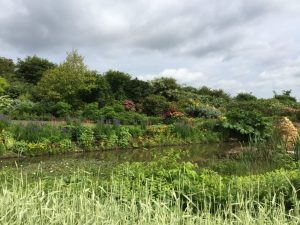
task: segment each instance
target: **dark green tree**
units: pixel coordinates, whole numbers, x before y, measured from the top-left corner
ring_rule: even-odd
[[[125,88],[126,93],[127,97],[136,103],[140,103],[144,101],[145,97],[150,96],[148,95],[153,94],[153,89],[149,82],[143,81],[136,78],[134,79],[129,81],[128,85]]]
[[[15,67],[14,63],[12,59],[4,58],[6,57],[0,57],[0,75],[3,76],[8,73],[14,73]]]
[[[45,59],[35,56],[29,56],[24,59],[18,59],[18,61],[16,65],[16,72],[17,76],[21,78],[25,81],[29,83],[35,84],[41,79],[44,72],[55,67],[55,64]]]
[[[123,100],[127,98],[126,91],[127,87],[129,84],[131,80],[131,76],[130,75],[119,71],[110,70],[106,72],[104,76],[110,86],[110,88],[116,100]]]
[[[223,90],[221,89],[212,89],[205,86],[201,87],[198,91],[198,93],[199,95],[208,96],[219,98],[222,98],[228,100],[230,99],[230,95]]]
[[[282,94],[277,94],[274,90],[274,98],[280,101],[280,102],[289,104],[290,103],[296,103],[297,101],[295,97],[291,96],[292,90],[284,90],[283,89]]]
[[[238,101],[246,101],[257,100],[257,98],[253,95],[251,94],[253,93],[239,93],[234,99]]]

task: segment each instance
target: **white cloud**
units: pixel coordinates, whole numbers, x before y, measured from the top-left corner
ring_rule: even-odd
[[[150,80],[155,78],[164,77],[170,77],[174,78],[181,84],[190,85],[195,86],[195,84],[199,84],[205,80],[206,80],[206,76],[201,72],[192,71],[186,68],[179,68],[177,69],[166,69],[157,74],[149,74],[141,75],[139,78],[147,80]]]

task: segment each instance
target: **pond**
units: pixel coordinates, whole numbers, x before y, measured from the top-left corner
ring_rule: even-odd
[[[230,175],[235,174],[240,175],[255,174],[275,169],[274,166],[264,162],[256,162],[239,159],[240,160],[229,158],[226,153],[227,152],[238,145],[237,143],[220,143],[218,144],[202,144],[183,146],[177,146],[156,148],[144,149],[112,150],[91,152],[85,152],[61,155],[26,158],[10,159],[4,159],[0,161],[0,165],[1,169],[21,169],[26,172],[41,170],[48,174],[55,174],[55,175],[71,173],[79,169],[83,169],[90,170],[91,168],[101,170],[105,173],[109,172],[118,164],[126,162],[151,161],[155,155],[159,156],[169,149],[186,153],[181,160],[196,163],[201,168],[209,168],[221,173]]]

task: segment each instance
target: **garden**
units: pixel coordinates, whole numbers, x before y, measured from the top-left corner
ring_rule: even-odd
[[[203,224],[300,224],[300,142],[299,138],[300,104],[289,89],[278,93],[274,92],[271,98],[258,98],[251,93],[240,93],[233,97],[223,90],[204,87],[197,88],[178,84],[175,79],[164,77],[148,81],[139,80],[126,73],[111,70],[101,74],[86,67],[82,56],[72,50],[61,64],[55,64],[46,59],[31,55],[14,63],[11,59],[0,57],[0,203],[0,224]]]

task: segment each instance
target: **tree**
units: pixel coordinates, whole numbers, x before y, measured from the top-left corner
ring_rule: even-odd
[[[205,86],[201,87],[198,91],[198,94],[201,95],[206,96],[210,96],[218,98],[222,98],[228,100],[230,99],[230,95],[223,90],[221,89],[212,89]]]
[[[135,79],[129,81],[128,85],[125,88],[126,93],[127,97],[137,103],[137,102],[141,103],[147,96],[153,93],[153,90],[151,86],[148,82],[140,80],[139,81],[136,77]]]
[[[257,98],[253,95],[251,94],[253,93],[239,93],[235,98],[235,100],[240,101],[246,101],[257,100]]]
[[[130,75],[119,71],[109,70],[110,71],[106,72],[104,76],[107,81],[109,84],[112,92],[116,100],[123,100],[127,98],[126,91],[128,85],[131,80],[131,76]]]
[[[152,86],[155,94],[164,96],[166,98],[171,101],[178,100],[176,97],[178,90],[181,88],[179,84],[178,85],[176,81],[174,78],[164,77],[160,77],[162,78],[158,78],[151,81]]]
[[[84,91],[80,93],[80,97],[83,101],[87,103],[98,102],[98,103],[100,107],[105,105],[107,102],[111,102],[113,100],[111,91],[110,86],[106,79],[102,76],[98,74],[96,76],[95,86],[94,86],[87,92],[88,91]]]
[[[274,90],[274,98],[278,100],[283,103],[293,103],[297,102],[296,98],[291,96],[291,94],[292,90],[284,90],[283,89],[282,94],[277,94]]]
[[[22,95],[24,96],[31,92],[32,88],[30,84],[26,83],[24,83],[24,80],[16,75],[15,70],[16,67],[12,59],[8,59],[3,57],[0,57],[0,76],[1,76],[6,79],[7,83],[9,83],[9,85],[6,89],[6,94],[10,96],[12,98],[17,98]]]
[[[0,75],[3,76],[8,73],[14,73],[15,66],[13,61],[12,59],[8,59],[4,57],[0,57]]]
[[[67,59],[61,64],[53,69],[47,70],[40,81],[38,82],[36,91],[38,98],[48,101],[56,102],[61,101],[69,104],[75,108],[82,106],[84,102],[81,98],[81,96],[88,95],[96,86],[96,82],[97,76],[94,71],[89,71],[87,67],[84,63],[83,57],[81,56],[75,50],[67,54]]]
[[[17,76],[23,79],[27,82],[30,83],[36,84],[41,78],[44,72],[55,67],[55,64],[51,62],[46,59],[40,58],[36,56],[29,56],[24,59],[25,60],[18,59],[18,61],[16,67],[16,72]]]

